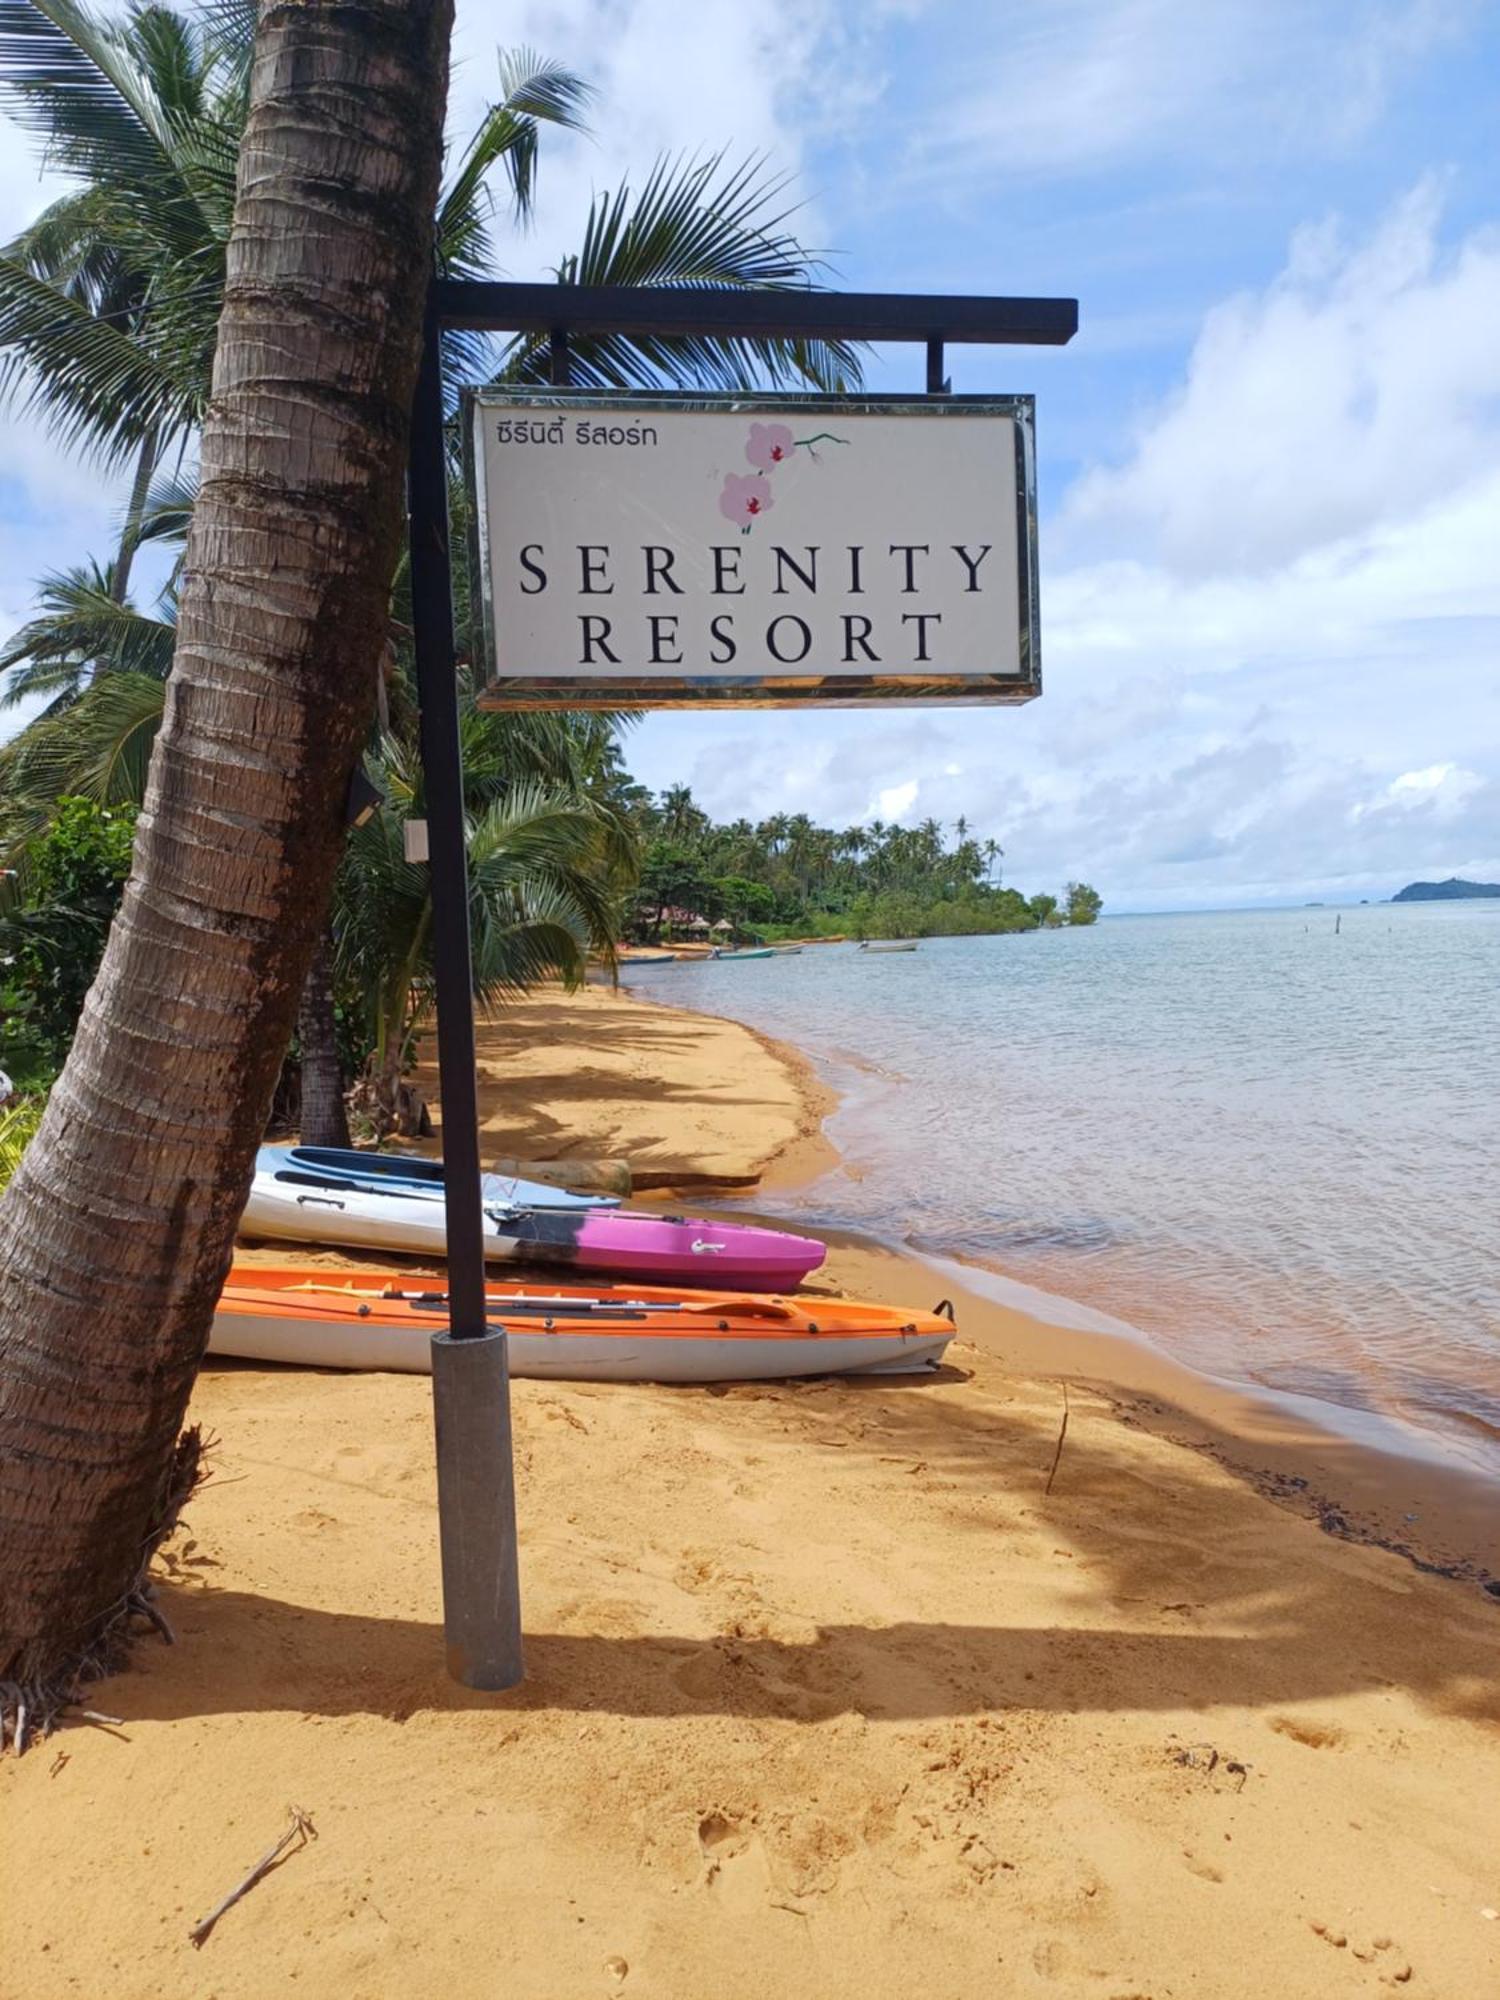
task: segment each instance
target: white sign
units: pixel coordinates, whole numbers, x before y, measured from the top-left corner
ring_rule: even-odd
[[[554,392],[474,395],[467,410],[470,493],[476,532],[477,607],[489,705],[590,707],[1024,701],[1039,692],[1032,403],[1029,398],[920,404],[834,399],[607,399]]]

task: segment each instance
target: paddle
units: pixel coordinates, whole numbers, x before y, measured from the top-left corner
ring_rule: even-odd
[[[639,1299],[606,1300],[557,1295],[489,1295],[488,1302],[500,1319],[521,1314],[592,1317],[639,1317],[671,1313],[720,1319],[728,1317],[796,1318],[796,1309],[772,1298],[728,1295],[708,1301],[654,1301]],[[235,1286],[234,1297],[256,1303],[282,1303],[293,1294],[320,1293],[343,1299],[369,1299],[377,1302],[404,1303],[435,1312],[447,1308],[450,1295],[435,1291],[374,1290],[308,1280],[269,1292]]]

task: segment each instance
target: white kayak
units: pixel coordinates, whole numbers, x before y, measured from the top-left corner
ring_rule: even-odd
[[[721,1289],[792,1290],[825,1259],[825,1247],[814,1239],[755,1225],[620,1209],[610,1200],[566,1196],[535,1205],[514,1192],[530,1184],[484,1177],[482,1221],[485,1261],[515,1261]],[[320,1169],[302,1148],[297,1159],[286,1158],[287,1149],[263,1148],[239,1227],[240,1237],[399,1252],[431,1258],[447,1256],[446,1213],[443,1181],[356,1179],[343,1168]]]
[[[351,1184],[373,1192],[391,1190],[441,1194],[445,1186],[444,1161],[416,1155],[326,1147],[264,1145],[258,1149],[255,1172],[275,1177],[310,1176],[315,1183]],[[482,1174],[481,1187],[487,1202],[536,1208],[606,1209],[620,1206],[617,1195],[574,1192],[564,1186],[497,1174]]]
[[[509,1333],[509,1369],[516,1376],[589,1381],[714,1382],[835,1374],[884,1375],[930,1373],[955,1334],[949,1306],[930,1312],[830,1298],[797,1299],[760,1295],[730,1296],[646,1286],[551,1286],[490,1283],[486,1288],[487,1319]],[[447,1329],[448,1299],[440,1284],[397,1272],[316,1273],[301,1269],[238,1266],[231,1270],[213,1322],[209,1353],[257,1361],[340,1369],[430,1373],[432,1336]]]

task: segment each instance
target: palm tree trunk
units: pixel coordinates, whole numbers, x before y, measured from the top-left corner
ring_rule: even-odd
[[[125,605],[133,560],[139,544],[141,523],[157,458],[158,430],[153,425],[143,442],[138,459],[119,549],[112,571],[110,594],[116,604]]]
[[[344,1083],[338,1053],[330,939],[326,928],[319,938],[304,982],[298,1014],[297,1030],[300,1053],[300,1139],[305,1146],[348,1148],[351,1142],[344,1096]]]
[[[264,0],[259,19],[197,507],[190,532],[175,658],[124,899],[64,1073],[0,1211],[0,1679],[54,1705],[80,1668],[106,1654],[171,1505],[173,1456],[340,851],[347,780],[368,730],[403,519],[402,484],[431,250],[446,88],[452,0],[345,0],[337,8]]]

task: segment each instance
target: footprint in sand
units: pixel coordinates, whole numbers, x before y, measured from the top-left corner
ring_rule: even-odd
[[[1066,1946],[1061,1940],[1049,1939],[1038,1942],[1034,1947],[1031,1955],[1033,1968],[1042,1978],[1057,1979],[1065,1976],[1069,1968],[1069,1954]]]
[[[697,1831],[699,1845],[705,1857],[721,1863],[728,1858],[745,1851],[749,1844],[750,1836],[742,1823],[732,1816],[718,1811],[711,1811],[700,1819]]]
[[[1346,1731],[1336,1726],[1283,1715],[1269,1718],[1269,1727],[1275,1732],[1311,1748],[1339,1747],[1347,1741]]]
[[[1397,1988],[1405,1987],[1413,1979],[1413,1967],[1390,1936],[1378,1936],[1363,1944],[1353,1939],[1342,1928],[1315,1920],[1309,1924],[1312,1932],[1335,1950],[1348,1951],[1353,1958],[1367,1965],[1378,1974],[1381,1985]]]
[[[788,1814],[777,1816],[769,1829],[771,1867],[776,1881],[789,1895],[801,1899],[831,1893],[837,1885],[842,1864],[858,1845],[851,1831],[817,1815]]]
[[[767,1640],[765,1635],[742,1633],[713,1640],[671,1671],[675,1686],[697,1702],[722,1703],[733,1712],[776,1714],[801,1720],[819,1720],[840,1712],[845,1700],[814,1648]]]
[[[766,1854],[754,1826],[723,1810],[715,1809],[702,1814],[697,1825],[697,1842],[704,1865],[701,1881],[712,1894],[746,1913],[759,1912],[770,1896],[772,1881]]]

